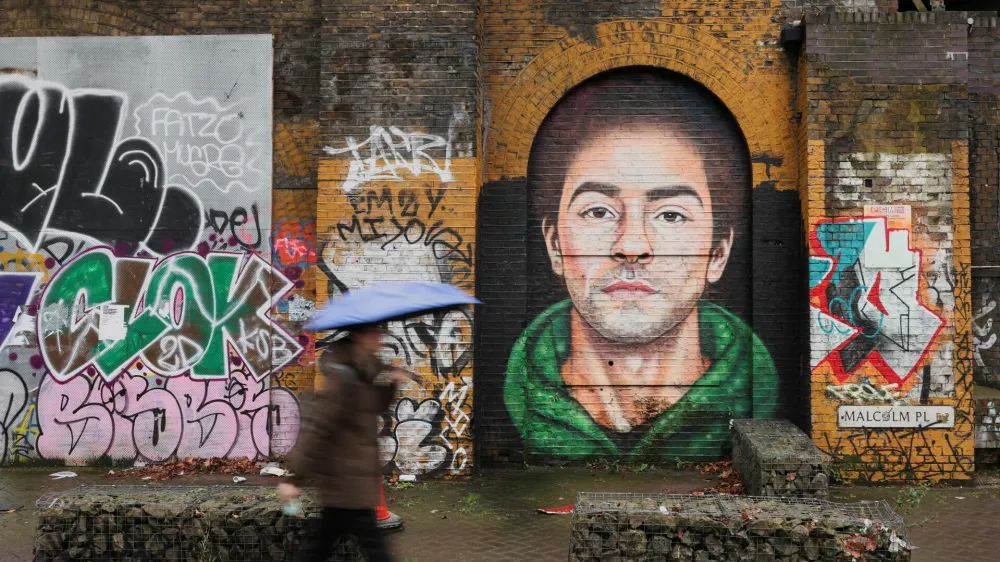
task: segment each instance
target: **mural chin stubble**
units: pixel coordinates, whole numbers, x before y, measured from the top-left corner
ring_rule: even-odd
[[[627,70],[602,75],[583,84],[562,99],[540,128],[529,159],[528,196],[533,222],[544,240],[545,256],[529,255],[529,261],[546,259],[570,298],[550,304],[520,335],[509,356],[504,393],[507,409],[531,455],[585,458],[603,456],[661,459],[718,457],[728,443],[729,419],[772,416],[774,400],[770,395],[776,387],[776,369],[766,349],[746,322],[706,296],[732,264],[734,240],[748,231],[750,165],[746,145],[731,116],[704,90],[683,78],[647,70]]]

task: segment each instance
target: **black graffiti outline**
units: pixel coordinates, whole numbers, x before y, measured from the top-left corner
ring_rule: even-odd
[[[404,331],[408,345],[419,358],[428,359],[433,373],[440,379],[447,380],[451,378],[460,376],[472,359],[472,349],[471,345],[459,353],[449,367],[444,368],[439,364],[436,352],[438,348],[440,332],[443,327],[444,321],[451,312],[436,312],[431,315],[432,323],[424,322],[418,318],[404,323]],[[472,319],[466,310],[458,310],[463,315],[471,330],[472,324]],[[417,337],[418,342],[414,342],[411,338],[411,333]],[[421,347],[427,348],[427,354],[421,352]]]
[[[249,250],[259,248],[263,240],[257,204],[252,203],[249,214],[245,207],[237,206],[230,212],[210,208],[206,215],[205,221],[207,226],[220,236],[225,236],[228,227],[229,233],[242,248]],[[241,234],[235,230],[239,227],[243,227],[249,224],[256,233],[254,242],[246,242]]]
[[[385,209],[391,215],[395,216],[394,199],[392,195],[392,190],[388,187],[382,187],[380,192],[374,189],[367,189],[364,193],[347,195],[348,200],[352,207],[355,214],[359,215],[364,214],[371,215],[373,210]],[[401,189],[395,197],[395,204],[400,207],[399,217],[414,217],[418,216],[421,202],[415,189]],[[438,208],[446,193],[444,187],[438,185],[436,195],[431,187],[425,187],[423,193],[431,210],[426,218],[430,220]]]
[[[27,384],[22,376],[12,369],[2,368],[0,372],[0,415],[0,465],[6,464],[8,457],[8,449],[11,449],[8,436],[13,429],[16,422],[24,411],[29,405],[28,399],[29,395]],[[15,408],[18,396],[20,396],[20,404]],[[12,379],[7,381],[4,379]]]
[[[15,75],[0,76],[0,154],[10,154],[10,160],[0,158],[0,184],[6,204],[0,208],[0,222],[21,233],[33,248],[37,248],[48,232],[65,232],[87,236],[105,244],[126,243],[154,253],[193,247],[201,233],[202,202],[187,188],[166,184],[166,171],[162,157],[151,141],[138,137],[122,138],[128,100],[124,93],[102,89],[70,89],[61,84]]]

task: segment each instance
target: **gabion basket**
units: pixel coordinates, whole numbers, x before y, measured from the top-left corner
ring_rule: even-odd
[[[293,560],[310,518],[318,516],[319,507],[306,497],[302,516],[288,517],[283,514],[274,488],[233,486],[82,486],[71,490],[43,495],[36,502],[36,530],[34,556],[35,562],[164,560],[172,562],[274,562]],[[333,561],[363,561],[356,539],[348,538],[338,542]]]
[[[800,429],[786,420],[736,420],[733,424],[733,467],[741,476],[747,494],[755,496],[783,496],[827,499],[831,458],[820,451]]]
[[[884,501],[837,504],[821,500],[798,498],[609,493],[580,493],[571,523],[570,562],[613,561],[753,562],[874,561],[910,561],[910,548],[904,522]]]

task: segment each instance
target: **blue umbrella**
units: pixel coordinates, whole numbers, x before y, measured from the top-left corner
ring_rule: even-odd
[[[481,304],[479,300],[450,285],[437,283],[415,282],[393,282],[379,284],[352,291],[331,300],[327,306],[306,324],[305,329],[313,331],[321,331],[396,320],[468,304]]]

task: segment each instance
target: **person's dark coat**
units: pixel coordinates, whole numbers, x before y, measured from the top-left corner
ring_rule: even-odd
[[[374,380],[386,367],[376,356],[364,354],[347,340],[340,340],[324,351],[319,360],[320,373],[324,378],[322,388],[312,396],[305,408],[298,440],[287,460],[293,484],[314,486],[318,492],[318,499],[324,507],[347,509],[374,509],[378,504],[381,472],[378,447],[378,417],[387,409],[395,394],[396,385],[375,385]]]

